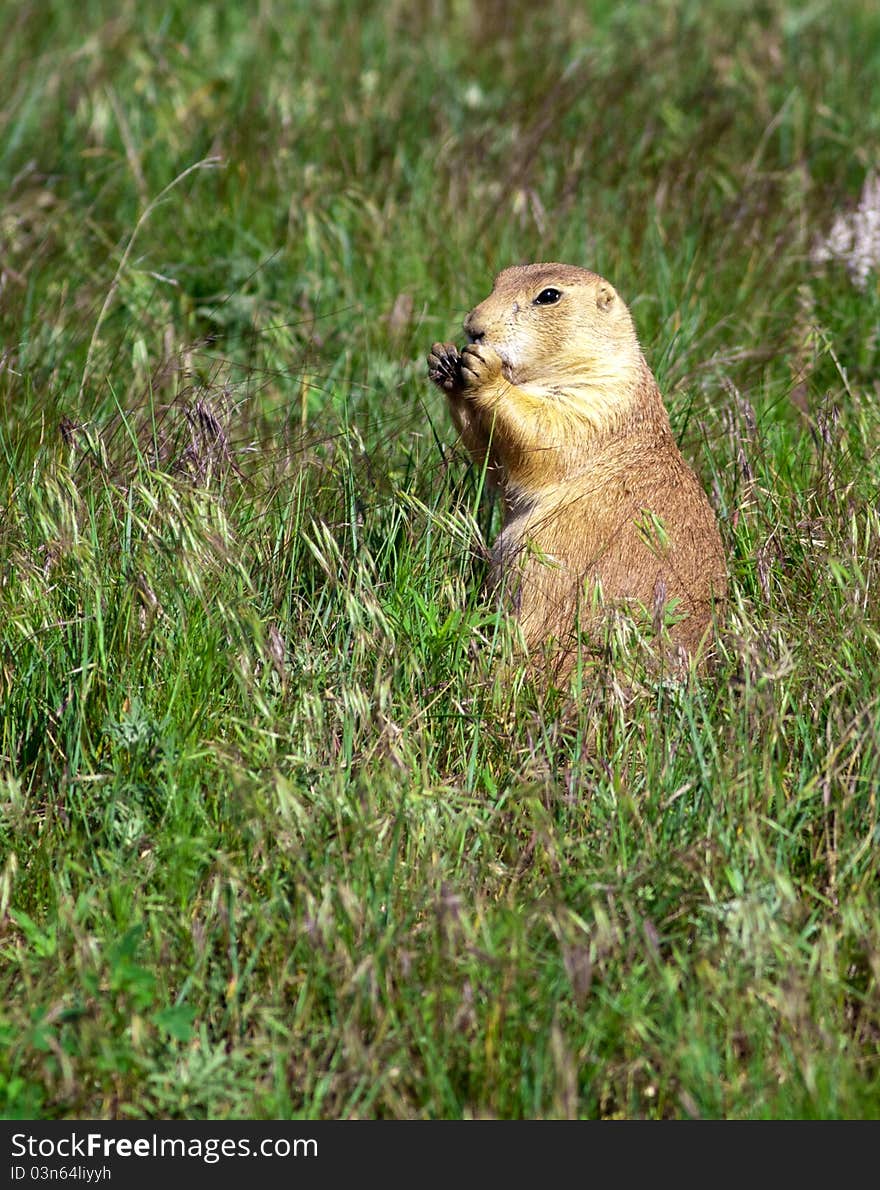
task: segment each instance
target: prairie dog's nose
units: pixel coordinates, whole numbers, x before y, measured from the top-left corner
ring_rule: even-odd
[[[479,320],[475,319],[471,313],[465,320],[463,326],[465,332],[470,342],[475,343],[481,341],[485,334],[485,329],[480,325]]]

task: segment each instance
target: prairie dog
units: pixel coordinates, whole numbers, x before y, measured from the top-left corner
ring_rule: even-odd
[[[587,270],[555,262],[510,267],[498,274],[491,294],[471,311],[463,323],[469,345],[434,344],[428,357],[429,376],[447,395],[452,418],[469,452],[503,493],[505,522],[493,548],[492,581],[506,592],[519,619],[529,652],[539,654],[551,640],[560,674],[570,668],[577,645],[577,632],[596,624],[601,602],[641,609],[662,639],[663,654],[678,666],[704,651],[714,615],[726,599],[726,562],[715,515],[697,478],[678,450],[658,386],[642,352],[629,309],[608,281]]]

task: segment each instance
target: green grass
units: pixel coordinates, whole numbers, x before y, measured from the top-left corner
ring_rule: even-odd
[[[225,6],[87,1],[6,6],[0,21],[0,702],[0,1112],[7,1117],[871,1117],[880,1114],[880,913],[877,872],[880,771],[880,291],[876,267],[860,290],[842,262],[815,263],[836,215],[853,212],[880,146],[880,19],[873,4],[695,3],[280,3]],[[481,597],[482,553],[500,518],[462,454],[422,359],[433,339],[460,339],[460,320],[507,263],[562,259],[604,272],[628,299],[682,443],[717,507],[730,560],[732,599],[716,672],[683,688],[619,682],[626,641],[564,691],[541,691],[511,662],[511,631]]]

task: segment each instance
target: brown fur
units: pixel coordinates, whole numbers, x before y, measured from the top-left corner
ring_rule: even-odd
[[[611,285],[598,275],[566,264],[548,263],[509,268],[498,275],[491,295],[472,310],[463,324],[470,342],[461,353],[451,344],[435,344],[428,359],[430,377],[446,393],[455,425],[472,456],[501,490],[505,505],[504,527],[493,548],[493,578],[512,596],[529,651],[537,654],[553,639],[560,670],[569,668],[576,645],[576,625],[588,628],[598,615],[597,582],[603,602],[642,607],[678,663],[703,651],[715,613],[727,594],[725,560],[715,516],[702,487],[677,447],[659,390],[640,348],[630,313]],[[674,609],[666,638],[663,623],[670,600]],[[547,289],[560,293],[559,300],[546,300]]]

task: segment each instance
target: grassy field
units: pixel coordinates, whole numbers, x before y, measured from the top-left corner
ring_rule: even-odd
[[[621,1118],[880,1116],[880,827],[880,285],[880,13],[874,3],[684,2],[270,1],[237,5],[45,0],[0,9],[0,1113],[6,1117]],[[715,673],[683,687],[619,681],[625,639],[561,691],[537,689],[511,659],[511,630],[480,595],[484,548],[500,517],[463,455],[423,360],[434,339],[461,339],[460,321],[505,264],[546,259],[585,265],[610,277],[630,305],[683,448],[711,494],[730,559],[732,600]]]

